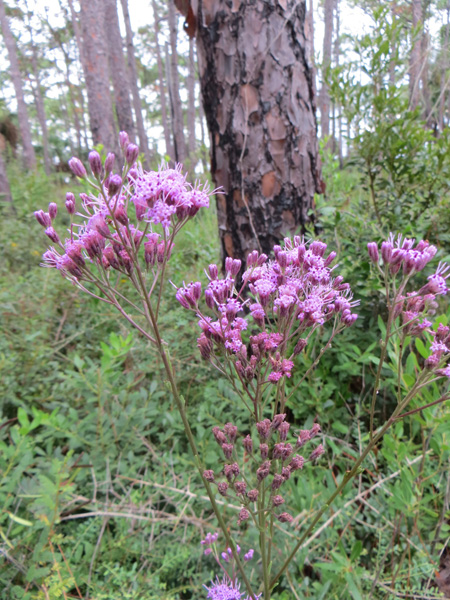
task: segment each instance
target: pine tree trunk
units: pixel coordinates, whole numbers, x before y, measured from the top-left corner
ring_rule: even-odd
[[[339,0],[335,0],[335,19],[336,23],[335,30],[334,57],[334,66],[337,67],[339,66],[340,56],[340,13]],[[343,143],[342,134],[342,106],[338,103],[337,110],[338,113],[337,118],[337,122],[338,134],[337,138],[338,152],[339,166],[342,171],[343,167],[343,151],[342,147]]]
[[[420,76],[422,64],[421,36],[416,36],[414,42],[413,42],[410,56],[409,77],[410,101],[410,107],[414,110],[419,105],[420,99]],[[414,32],[412,33],[417,33],[417,28],[422,21],[422,11],[421,0],[412,0],[412,25]]]
[[[159,42],[159,36],[160,34],[158,13],[155,0],[152,0],[153,15],[154,21],[155,41],[155,45],[158,73],[161,108],[162,125],[164,133],[166,153],[171,159],[174,159],[174,152],[171,140],[170,129],[168,119],[166,97],[166,92],[164,82],[164,76],[163,63],[161,55],[161,50]]]
[[[423,101],[424,105],[423,110],[423,116],[427,126],[432,128],[434,119],[432,113],[431,99],[429,85],[429,55],[430,43],[429,34],[424,28],[421,43],[422,64],[420,78],[421,77]]]
[[[331,66],[332,54],[333,22],[334,4],[335,0],[325,0],[324,9],[324,29],[323,50],[322,73],[322,82],[319,100],[320,107],[321,139],[329,138],[330,132],[330,101],[328,80],[329,76],[328,72]]]
[[[196,158],[195,159],[196,147],[196,118],[195,95],[195,83],[196,79],[195,68],[194,45],[193,39],[189,39],[189,46],[188,77],[187,81],[188,101],[188,109],[187,113],[189,138],[188,139],[188,145],[191,168],[195,166]]]
[[[134,140],[134,127],[129,92],[127,71],[123,49],[123,44],[120,29],[117,8],[117,0],[103,0],[104,4],[104,19],[106,35],[108,46],[108,54],[110,70],[113,85],[115,106],[117,119],[120,130],[128,133],[131,140]]]
[[[141,101],[139,93],[137,71],[134,46],[133,41],[133,35],[128,8],[127,0],[121,0],[122,10],[124,18],[126,34],[128,73],[128,80],[131,88],[136,125],[139,142],[140,151],[144,153],[146,166],[149,168],[151,159],[147,136],[144,124]]]
[[[184,135],[184,127],[182,106],[179,89],[180,89],[178,67],[177,40],[177,17],[174,0],[169,0],[168,5],[168,15],[170,35],[170,94],[172,105],[174,143],[175,161],[183,163],[186,157],[186,147]]]
[[[25,168],[31,170],[36,167],[36,161],[34,149],[32,143],[31,129],[29,120],[28,111],[24,98],[24,94],[22,84],[22,78],[19,67],[16,44],[14,38],[10,29],[8,20],[6,16],[3,0],[0,0],[0,24],[2,33],[8,53],[8,57],[10,62],[10,74],[14,86],[18,109],[17,107],[20,134],[23,148],[23,157]]]
[[[305,2],[290,0],[282,3],[262,1],[225,3],[220,0],[199,0],[197,16],[197,48],[203,103],[211,138],[211,170],[216,185],[224,188],[217,197],[218,219],[223,257],[232,256],[243,259],[255,248],[268,254],[286,233],[299,232],[310,219],[310,211],[314,205],[314,193],[322,191],[318,150],[312,72],[306,59],[305,18]]]
[[[99,0],[80,0],[80,16],[82,31],[82,47],[79,54],[83,53],[85,68],[85,73],[90,127],[94,145],[102,144],[106,151],[117,151],[117,139],[109,81],[108,60],[107,46],[103,26],[103,3]]]

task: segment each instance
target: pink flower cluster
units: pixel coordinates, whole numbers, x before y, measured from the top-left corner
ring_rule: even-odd
[[[403,238],[400,234],[396,237],[391,233],[387,241],[381,243],[381,259],[387,273],[395,276],[401,270],[404,279],[398,286],[396,295],[393,300],[395,317],[401,316],[404,332],[409,335],[417,336],[426,331],[435,338],[430,347],[431,355],[425,360],[425,367],[435,370],[438,375],[450,377],[450,366],[442,367],[450,351],[450,329],[441,324],[436,332],[431,329],[432,323],[427,317],[434,315],[438,306],[436,297],[440,295],[446,295],[449,290],[447,286],[447,280],[450,275],[450,266],[441,262],[434,273],[427,278],[427,283],[418,290],[405,293],[405,287],[410,278],[414,273],[422,271],[437,253],[437,248],[426,241],[419,241],[416,245],[414,239]],[[380,256],[378,246],[374,241],[368,244],[369,259],[379,266]]]
[[[107,156],[104,166],[98,153],[93,150],[88,157],[95,183],[89,181],[96,190],[96,194],[80,193],[81,211],[76,213],[76,200],[74,194],[68,192],[65,205],[69,215],[78,217],[78,223],[72,223],[64,242],[53,226],[57,211],[57,205],[51,202],[47,213],[41,210],[35,213],[36,219],[45,229],[45,233],[56,246],[49,249],[43,256],[45,266],[57,268],[62,275],[77,281],[86,278],[88,264],[93,263],[102,271],[113,269],[127,275],[131,275],[137,255],[141,250],[147,268],[161,265],[170,258],[173,247],[173,238],[180,228],[203,207],[209,206],[209,198],[212,193],[207,184],[188,184],[179,164],[173,169],[164,164],[156,171],[144,171],[140,165],[134,163],[138,153],[137,147],[127,142],[126,134],[121,132],[121,142],[127,161],[121,175],[111,172],[116,158],[111,153]],[[86,169],[79,159],[73,158],[69,163],[76,176],[87,179]],[[162,226],[162,233],[151,231],[154,225]]]
[[[306,458],[294,452],[304,446],[322,431],[317,423],[309,430],[300,430],[296,440],[291,443],[287,442],[290,425],[286,420],[286,414],[276,414],[272,420],[264,419],[256,424],[259,440],[258,446],[255,445],[250,434],[243,438],[242,445],[246,456],[253,457],[251,462],[244,460],[241,465],[248,464],[255,467],[255,473],[243,475],[244,466],[240,467],[236,446],[238,430],[232,423],[227,423],[222,429],[216,426],[212,428],[215,439],[221,448],[226,462],[221,473],[225,480],[218,480],[213,470],[204,471],[203,476],[206,481],[216,484],[219,493],[223,496],[229,496],[230,492],[234,492],[234,496],[242,506],[239,515],[238,523],[247,521],[251,515],[253,503],[257,502],[263,485],[266,489],[267,510],[273,510],[283,505],[285,501],[278,491],[285,482],[297,471],[302,470]],[[311,453],[308,460],[315,461],[324,453],[323,445],[319,444]],[[275,516],[281,522],[290,522],[294,519],[288,512],[281,512]],[[255,486],[251,489],[246,489],[253,476]]]
[[[304,348],[312,331],[330,320],[336,320],[342,327],[352,325],[358,316],[352,311],[357,302],[353,302],[349,285],[343,282],[342,276],[333,277],[334,267],[330,267],[337,254],[333,252],[325,256],[327,245],[319,241],[313,241],[309,246],[297,235],[293,240],[286,238],[282,246],[274,246],[274,260],[268,260],[267,256],[254,251],[247,257],[247,268],[242,276],[242,287],[237,291],[237,277],[241,269],[241,261],[227,258],[225,264],[225,277],[219,278],[217,265],[210,265],[207,274],[209,281],[204,293],[205,303],[215,316],[204,314],[199,307],[202,291],[201,282],[191,283],[177,290],[176,297],[184,307],[197,313],[202,333],[197,341],[202,357],[208,359],[224,350],[230,356],[234,356],[236,370],[242,380],[250,381],[269,364],[268,382],[277,382],[283,377],[290,377],[294,365],[292,358]],[[254,333],[247,338],[243,335],[249,324],[245,311],[250,313],[254,326],[260,328],[260,333]]]

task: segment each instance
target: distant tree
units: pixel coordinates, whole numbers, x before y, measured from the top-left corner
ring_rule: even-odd
[[[423,21],[422,8],[422,0],[412,0],[411,6],[412,12],[412,33],[413,41],[410,56],[409,76],[410,104],[411,108],[414,109],[419,105],[421,93],[420,86],[422,63],[423,56],[422,51],[422,36],[418,31],[422,26]]]
[[[5,161],[3,155],[4,138],[0,135],[0,203],[5,203],[9,205],[11,212],[16,213],[15,208],[13,202],[10,186],[7,174]]]
[[[104,0],[104,17],[105,29],[108,47],[108,55],[110,67],[110,71],[114,92],[114,99],[117,119],[120,130],[128,132],[131,139],[134,140],[134,128],[129,91],[129,82],[124,54],[117,10],[117,0]]]
[[[8,57],[10,62],[10,73],[14,88],[17,102],[17,110],[19,125],[20,135],[22,143],[24,164],[26,168],[31,170],[35,168],[36,164],[35,152],[32,143],[31,129],[30,124],[27,106],[25,102],[22,81],[22,76],[20,72],[16,43],[10,28],[3,0],[0,0],[0,20],[1,30],[8,53]]]
[[[328,79],[332,61],[332,48],[334,16],[334,8],[335,0],[325,0],[324,7],[324,31],[323,46],[322,69],[322,80],[319,100],[320,112],[321,135],[322,139],[328,138],[330,134],[330,105],[329,84]]]
[[[128,70],[128,79],[132,94],[134,111],[136,122],[137,132],[139,140],[140,151],[144,153],[146,166],[150,167],[150,154],[147,135],[142,114],[142,108],[138,84],[138,79],[133,38],[133,33],[128,8],[128,4],[127,0],[121,0],[122,9],[124,18],[126,35]]]
[[[215,184],[224,188],[217,198],[219,230],[223,255],[243,258],[254,249],[268,253],[284,234],[299,232],[309,220],[315,193],[322,191],[317,137],[312,69],[305,56],[306,42],[304,30],[306,9],[305,2],[287,0],[283,2],[247,1],[225,3],[219,0],[199,1],[188,5],[184,0],[178,4],[187,15],[186,28],[192,35],[196,34],[199,70],[204,109],[210,133],[211,169]]]
[[[161,107],[161,117],[165,141],[166,154],[174,160],[174,152],[171,138],[170,129],[167,111],[166,92],[166,88],[164,80],[164,74],[163,63],[161,53],[160,40],[159,42],[160,33],[158,9],[155,0],[152,0],[153,15],[154,23],[155,45],[155,50],[157,62],[159,86],[159,92]]]
[[[177,15],[174,0],[168,0],[168,15],[170,35],[170,68],[169,87],[171,106],[175,161],[183,163],[187,155],[184,133],[183,110],[180,95],[180,85],[178,67],[177,34]]]
[[[88,107],[90,126],[94,144],[103,144],[107,151],[117,150],[117,139],[109,81],[108,53],[104,30],[103,15],[104,6],[102,0],[80,0],[80,17],[82,32],[82,46],[79,51],[83,56],[88,102]]]
[[[32,15],[26,3],[26,25],[30,37],[31,63],[32,87],[36,107],[36,111],[41,131],[41,135],[44,163],[44,168],[47,175],[51,173],[51,164],[49,147],[47,121],[46,117],[41,80],[39,64],[38,48],[34,40],[34,35],[31,20]]]

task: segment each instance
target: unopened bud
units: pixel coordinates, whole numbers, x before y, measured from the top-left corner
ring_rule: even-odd
[[[134,144],[129,144],[126,149],[125,157],[127,164],[132,165],[133,165],[137,158],[139,154],[139,147]]]
[[[120,175],[117,174],[113,175],[109,178],[108,187],[108,192],[110,196],[114,196],[121,188],[122,186],[122,178]]]
[[[74,193],[68,192],[66,195],[65,205],[67,212],[71,215],[75,213],[76,206]]]
[[[129,137],[127,132],[123,131],[122,130],[119,134],[119,144],[123,151],[125,151],[130,142],[129,141]]]
[[[82,178],[86,177],[86,170],[83,164],[78,158],[74,157],[73,157],[68,161],[69,166],[72,171],[77,177]]]
[[[56,203],[52,202],[50,202],[48,208],[48,213],[52,221],[53,220],[55,219],[57,215],[58,207]]]
[[[101,173],[102,169],[102,164],[100,154],[96,151],[94,150],[89,153],[88,159],[92,173],[95,177],[99,177]]]
[[[203,476],[206,481],[210,482],[214,482],[215,478],[214,477],[214,472],[211,470],[206,470],[203,472]]]
[[[107,157],[106,157],[104,166],[106,175],[107,175],[111,173],[114,167],[115,159],[115,155],[112,153],[108,153]]]
[[[50,227],[51,225],[51,220],[50,215],[42,210],[40,210],[34,212],[35,217],[39,224],[44,227]]]

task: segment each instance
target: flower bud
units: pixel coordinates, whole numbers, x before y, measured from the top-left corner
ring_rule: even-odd
[[[285,441],[287,439],[287,435],[289,431],[290,427],[290,424],[286,422],[282,422],[278,429],[281,441]]]
[[[257,489],[253,489],[246,493],[249,500],[250,501],[252,502],[256,502],[259,494],[259,492]]]
[[[119,143],[122,150],[125,151],[130,142],[129,139],[128,133],[124,131],[121,131],[119,134]]]
[[[220,428],[216,426],[212,427],[212,432],[217,442],[221,445],[227,442],[226,436]]]
[[[75,175],[76,176],[80,178],[83,178],[87,176],[86,170],[83,164],[78,158],[74,157],[72,157],[69,161],[68,163],[70,168]]]
[[[212,470],[206,470],[203,472],[203,476],[206,481],[211,482],[215,482],[214,473]]]
[[[109,178],[108,187],[108,192],[111,197],[113,196],[121,189],[122,185],[122,178],[119,174],[114,174]]]
[[[367,246],[369,257],[375,264],[377,264],[379,260],[379,256],[378,247],[376,243],[377,242],[371,242],[367,244]]]
[[[269,449],[267,444],[263,443],[261,444],[260,445],[260,454],[262,459],[266,459],[268,457],[268,453]]]
[[[57,215],[58,207],[56,203],[52,202],[50,203],[49,204],[48,211],[49,217],[50,215],[51,220],[54,220],[55,219]]]
[[[272,490],[276,490],[279,489],[284,482],[285,481],[281,474],[275,474],[273,478],[272,485]]]
[[[253,445],[252,439],[250,435],[247,435],[244,439],[242,443],[243,443],[244,448],[248,454],[251,454],[252,453]]]
[[[38,222],[41,226],[46,227],[46,228],[51,226],[51,219],[50,215],[42,210],[40,210],[34,212],[35,217]]]
[[[304,464],[304,459],[303,457],[299,455],[295,455],[292,459],[288,466],[291,472],[292,472],[296,470],[302,469]]]
[[[257,480],[260,482],[268,476],[270,472],[270,465],[271,465],[270,461],[265,461],[257,470],[256,475],[257,473]]]
[[[233,445],[231,444],[226,443],[222,444],[222,449],[227,460],[231,459],[233,450]]]
[[[285,502],[283,497],[280,495],[276,495],[272,498],[272,502],[274,506],[279,506],[283,504]]]
[[[224,427],[224,432],[225,434],[228,438],[231,444],[236,440],[237,432],[237,427],[231,423],[227,423]]]
[[[55,243],[59,243],[60,241],[60,239],[57,233],[54,228],[50,226],[45,230],[45,234],[48,236],[51,241]]]
[[[277,430],[281,424],[282,423],[285,421],[286,415],[287,414],[276,414],[273,419],[271,426],[273,430]]]
[[[243,481],[237,481],[239,482],[235,482],[234,486],[235,490],[238,495],[242,495],[245,493],[246,489],[246,483]]]
[[[75,202],[75,197],[73,193],[69,192],[66,195],[65,205],[67,212],[72,216],[75,212],[76,205]]]
[[[138,157],[139,153],[139,147],[134,144],[129,144],[126,149],[125,157],[126,163],[132,166]]]
[[[100,154],[96,151],[94,150],[89,153],[88,158],[90,166],[92,173],[95,177],[99,177],[101,174],[102,168],[102,164]]]
[[[319,444],[313,451],[310,456],[310,460],[315,460],[319,458],[325,452],[324,448],[322,444]]]
[[[293,521],[293,516],[286,512],[283,512],[277,517],[280,522],[285,523],[289,523]]]
[[[228,483],[226,482],[220,482],[218,485],[218,489],[219,493],[223,496],[226,496],[228,488]]]
[[[250,561],[253,557],[254,553],[254,551],[253,549],[249,549],[249,550],[244,556],[244,561],[246,562]]]
[[[106,175],[109,175],[112,171],[114,167],[115,159],[115,155],[112,153],[108,153],[107,157],[106,157],[104,166]]]
[[[250,515],[249,511],[247,509],[243,508],[242,508],[239,514],[238,524],[249,519]]]

